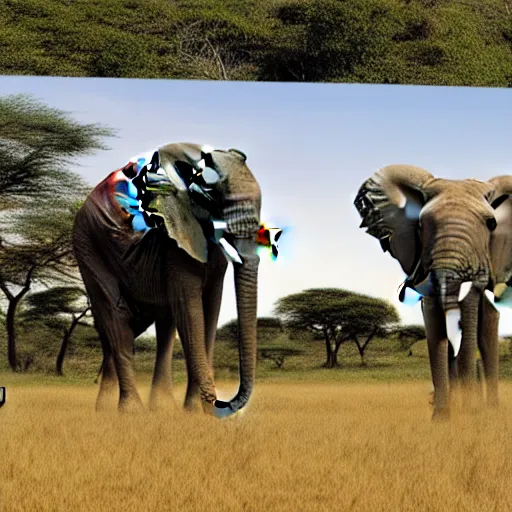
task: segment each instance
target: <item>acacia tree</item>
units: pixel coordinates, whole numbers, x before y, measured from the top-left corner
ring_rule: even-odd
[[[425,326],[421,325],[407,325],[405,326],[400,326],[399,328],[395,329],[394,334],[396,334],[399,345],[401,350],[409,350],[408,356],[412,356],[412,346],[418,341],[426,338]]]
[[[0,231],[0,288],[8,302],[6,317],[9,366],[15,371],[19,369],[16,353],[16,339],[15,318],[18,305],[30,289],[32,284],[38,281],[44,284],[50,279],[75,278],[77,274],[69,271],[74,265],[71,244],[71,231],[75,212],[88,187],[78,175],[67,170],[76,157],[85,155],[99,149],[106,149],[101,139],[114,134],[111,129],[93,124],[82,124],[71,119],[67,113],[47,106],[29,96],[16,95],[0,97],[0,207],[2,211]]]
[[[42,208],[38,211],[19,211],[12,217],[11,222],[2,232],[7,235],[0,246],[0,289],[7,299],[6,324],[8,359],[11,369],[15,371],[20,369],[17,357],[16,344],[17,346],[16,317],[19,304],[35,283],[46,286],[56,281],[75,281],[79,278],[72,250],[71,239],[72,227],[77,204],[68,204],[68,208]],[[9,235],[15,235],[15,241],[9,241]]]
[[[330,288],[311,289],[284,297],[277,301],[275,309],[276,314],[284,319],[286,325],[292,328],[305,329],[322,334],[326,348],[326,358],[325,367],[332,368],[339,366],[337,357],[340,346],[345,342],[352,341],[356,344],[363,360],[365,350],[372,339],[387,326],[399,321],[399,316],[395,308],[386,301],[342,289]]]
[[[364,356],[365,352],[371,341],[376,336],[383,336],[387,335],[389,326],[399,322],[399,315],[395,308],[387,301],[363,295],[355,295],[344,300],[345,316],[345,335],[355,343],[361,358],[361,365],[365,364]]]
[[[27,297],[27,303],[28,307],[23,315],[24,321],[32,321],[36,320],[41,321],[48,327],[62,332],[62,339],[60,349],[56,361],[56,371],[58,375],[63,375],[62,369],[65,356],[75,328],[80,324],[90,326],[81,322],[91,310],[90,303],[86,294],[85,290],[77,286],[55,286],[55,287],[32,294]]]
[[[58,203],[59,198],[80,197],[86,190],[84,183],[75,172],[69,172],[69,166],[76,163],[75,158],[107,148],[102,141],[103,137],[113,136],[113,130],[98,124],[83,124],[71,119],[66,112],[47,106],[30,96],[24,95],[8,95],[0,98],[0,209],[26,205],[27,199],[48,200]]]

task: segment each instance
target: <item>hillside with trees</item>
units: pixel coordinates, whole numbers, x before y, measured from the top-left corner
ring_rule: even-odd
[[[6,0],[0,4],[0,74],[227,80],[312,82],[330,82],[508,87],[512,86],[512,0],[312,0],[249,0],[242,2],[223,0],[104,0],[100,1],[78,0]]]

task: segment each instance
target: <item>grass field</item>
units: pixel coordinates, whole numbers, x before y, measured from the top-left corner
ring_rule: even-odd
[[[173,410],[127,416],[116,413],[98,414],[93,410],[98,387],[93,383],[101,358],[99,349],[76,344],[66,360],[64,378],[51,374],[55,351],[50,343],[47,358],[40,356],[31,372],[13,373],[0,366],[0,385],[7,386],[7,403],[0,411],[0,511],[79,511],[83,510],[156,511],[161,510],[184,511],[321,511],[325,510],[388,511],[503,511],[512,510],[511,469],[507,444],[512,426],[512,365],[508,343],[501,344],[501,409],[494,413],[484,410],[470,416],[456,411],[448,424],[432,424],[429,397],[432,388],[425,341],[414,345],[412,358],[394,348],[387,340],[377,340],[369,347],[364,367],[354,346],[343,346],[339,353],[340,369],[321,368],[325,356],[323,343],[303,343],[304,354],[288,358],[281,370],[269,361],[258,361],[256,389],[250,404],[242,414],[224,421],[181,411],[186,376],[183,360],[178,356],[173,362],[177,406]],[[237,389],[236,351],[219,342],[216,354],[216,376],[219,398],[229,399]],[[148,397],[154,352],[140,350],[135,357],[138,384],[143,397]]]
[[[268,379],[259,383],[245,413],[225,421],[185,413],[180,410],[135,415],[95,414],[96,386],[21,383],[9,378],[8,401],[0,411],[0,510],[5,511],[79,511],[102,510],[127,511],[260,511],[320,511],[327,510],[384,511],[501,511],[512,510],[511,469],[508,444],[512,425],[512,382],[501,383],[502,408],[495,414],[485,410],[469,416],[457,412],[447,425],[430,422],[429,381],[385,383],[300,382]],[[225,398],[235,391],[236,382],[218,382],[219,396]],[[147,397],[149,379],[141,377],[141,392]],[[181,383],[174,392],[181,401],[184,389]]]

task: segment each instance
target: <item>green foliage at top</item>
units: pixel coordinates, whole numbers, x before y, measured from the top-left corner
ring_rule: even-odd
[[[247,0],[243,2],[232,0],[41,0],[4,0],[0,5],[0,73],[7,74],[151,78],[226,79],[234,80],[325,81],[402,84],[424,84],[509,87],[512,83],[512,6],[510,0]]]

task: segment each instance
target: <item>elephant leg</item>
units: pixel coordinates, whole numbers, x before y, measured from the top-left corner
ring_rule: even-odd
[[[177,324],[179,336],[181,340],[186,359],[188,382],[185,400],[185,409],[196,410],[200,404],[204,410],[209,410],[216,399],[216,393],[213,378],[207,358],[205,338],[205,326],[202,296],[202,281],[199,280],[193,285],[182,288],[180,310],[177,314]],[[197,403],[200,399],[201,404]]]
[[[125,302],[120,295],[117,283],[111,274],[99,265],[89,268],[81,268],[82,275],[91,304],[95,325],[103,346],[104,362],[103,372],[106,372],[105,384],[100,386],[100,392],[98,399],[100,407],[102,406],[113,380],[114,368],[118,379],[120,393],[119,398],[119,409],[125,411],[142,409],[142,402],[136,388],[134,371],[132,363],[133,357],[134,336],[130,323],[132,315]]]
[[[499,338],[498,334],[499,320],[499,312],[484,297],[481,301],[478,342],[478,346],[482,359],[486,383],[487,395],[487,402],[489,406],[496,407],[499,405],[498,392],[499,353]]]
[[[227,268],[227,262],[225,258],[218,247],[211,247],[209,251],[211,260],[208,266],[206,282],[202,294],[205,331],[205,347],[210,373],[214,378],[214,348],[219,314],[221,306],[224,280],[225,273]],[[199,402],[199,388],[190,378],[188,382],[186,403],[190,404]]]
[[[113,401],[115,392],[118,388],[118,380],[113,358],[111,352],[104,352],[101,373],[100,387],[96,403],[96,410],[99,411],[110,409]]]
[[[455,357],[454,352],[452,345],[448,342],[448,360],[449,382],[450,402],[452,405],[460,394],[460,385],[458,363],[458,359]]]
[[[433,299],[429,297],[424,297],[422,301],[422,309],[425,325],[429,355],[432,378],[434,389],[434,406],[433,419],[439,420],[448,419],[450,414],[450,406],[448,360],[448,342],[446,332],[445,318],[443,310],[439,304]]]
[[[112,354],[111,358],[115,367],[118,378],[120,394],[119,397],[119,409],[123,411],[135,411],[143,408],[142,401],[136,387],[133,365],[133,350],[134,338],[133,333],[129,325],[129,318],[117,308],[117,310],[112,310],[108,305],[101,316],[99,329],[103,334],[112,350]]]
[[[210,252],[212,256],[212,264],[209,270],[209,275],[203,293],[203,307],[205,322],[205,331],[206,349],[208,361],[213,376],[214,374],[213,360],[214,356],[214,347],[219,316],[222,300],[224,278],[227,267],[227,262],[218,247],[213,247]]]
[[[156,357],[150,397],[150,407],[153,411],[164,404],[174,404],[172,392],[172,360],[176,329],[175,321],[161,317],[155,321],[157,348]]]

